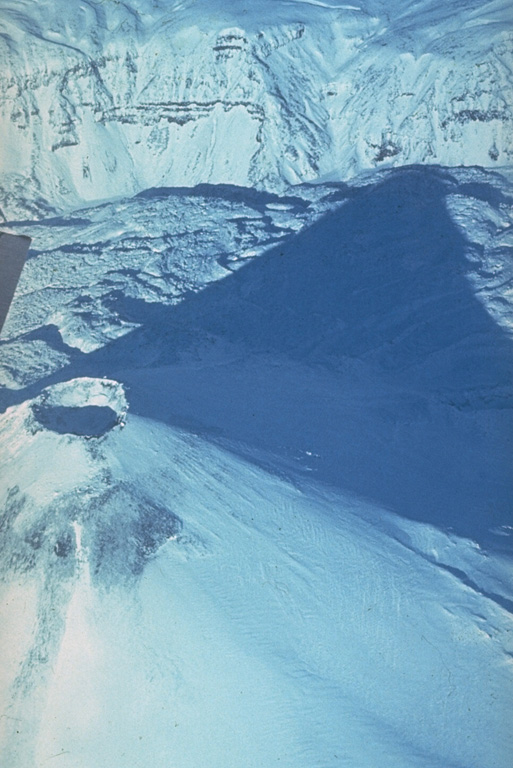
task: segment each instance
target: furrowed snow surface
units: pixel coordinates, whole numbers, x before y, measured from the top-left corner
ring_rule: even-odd
[[[129,0],[1,0],[0,16],[1,229],[32,237],[32,248],[0,340],[0,755],[5,768],[270,768],[509,768],[513,759],[511,434],[512,374],[512,188],[507,179],[513,155],[511,8],[508,2],[405,0],[258,0]]]
[[[505,768],[510,765],[512,704],[511,478],[508,459],[511,443],[511,186],[503,176],[481,170],[417,166],[370,174],[346,184],[300,185],[278,194],[229,186],[163,188],[39,221],[9,224],[34,241],[1,341],[3,579],[1,588],[2,756],[7,768],[43,767],[55,758],[63,768],[261,767]]]

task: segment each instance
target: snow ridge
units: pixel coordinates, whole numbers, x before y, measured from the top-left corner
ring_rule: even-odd
[[[513,751],[511,436],[513,432],[513,189],[506,165],[511,161],[511,34],[504,0],[363,0],[355,6],[335,0],[52,0],[3,0],[0,23],[3,216],[11,233],[30,235],[33,243],[0,339],[0,752],[4,768],[272,768],[510,768]]]

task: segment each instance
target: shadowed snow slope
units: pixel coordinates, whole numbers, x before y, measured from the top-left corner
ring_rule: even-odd
[[[168,2],[163,0],[83,0],[78,8],[64,0],[3,0],[0,24],[0,103],[2,195],[1,210],[7,219],[19,214],[44,215],[50,208],[67,209],[87,201],[134,193],[151,186],[232,183],[282,191],[287,184],[323,178],[345,179],[367,168],[412,163],[506,165],[513,160],[511,69],[513,65],[510,3],[506,0],[453,0],[444,4],[434,0],[363,0],[357,4],[289,0]]]
[[[397,768],[506,768],[510,765],[512,705],[511,473],[507,461],[511,427],[511,374],[512,188],[501,176],[480,170],[414,166],[375,173],[344,184],[301,185],[277,194],[234,187],[154,188],[130,198],[41,221],[10,223],[34,242],[0,343],[3,546],[1,591],[2,749],[8,768],[42,767],[55,756],[63,768],[238,768],[255,766]]]

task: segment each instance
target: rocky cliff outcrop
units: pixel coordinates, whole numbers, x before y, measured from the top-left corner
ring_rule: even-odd
[[[138,0],[127,4],[112,0],[85,0],[78,10],[29,0],[22,5],[7,1],[2,19],[0,108],[2,193],[0,204],[3,219],[79,205],[83,202],[132,193],[154,186],[193,186],[201,182],[249,185],[276,191],[294,182],[346,178],[367,168],[414,163],[505,165],[513,158],[510,68],[513,60],[505,3],[475,10],[468,2],[464,12],[448,14],[428,0],[401,14],[389,4],[368,1],[365,7],[301,3],[280,3],[268,22],[234,2],[229,13],[201,3],[161,4],[156,0]]]

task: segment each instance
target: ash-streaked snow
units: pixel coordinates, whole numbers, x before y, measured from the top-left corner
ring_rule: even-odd
[[[44,765],[54,755],[65,768],[232,766],[471,766],[506,768],[511,754],[511,480],[508,451],[511,432],[511,316],[507,286],[511,285],[511,186],[499,175],[476,170],[411,167],[340,184],[295,187],[282,196],[232,186],[157,190],[50,219],[11,226],[32,236],[34,244],[1,342],[3,419],[2,428],[4,692],[4,750],[9,768]]]
[[[1,0],[0,108],[3,230],[32,237],[32,245],[0,342],[0,765],[5,768],[249,768],[509,768],[513,757],[512,422],[512,259],[511,30],[508,3],[363,0],[354,4],[330,0],[216,1],[86,0],[76,3]]]

